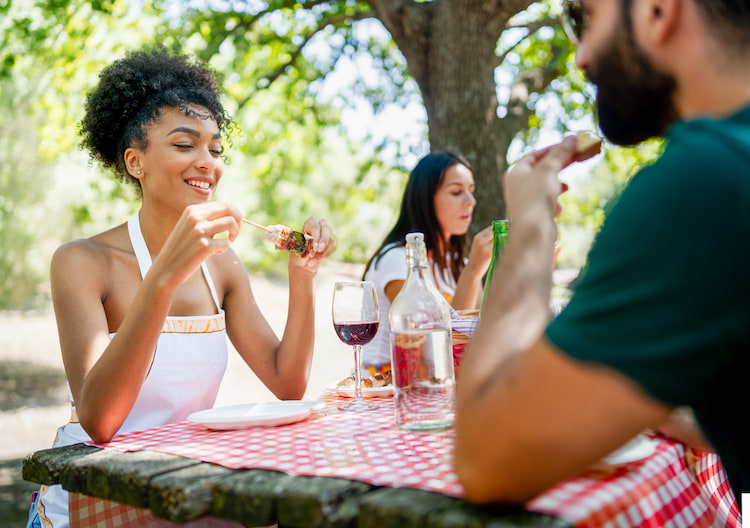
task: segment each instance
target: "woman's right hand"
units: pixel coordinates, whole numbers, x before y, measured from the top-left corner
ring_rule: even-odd
[[[167,279],[175,288],[182,283],[198,269],[203,261],[211,255],[224,253],[238,236],[242,216],[236,208],[224,202],[209,202],[187,206],[162,247],[154,263],[154,267],[166,273]],[[227,233],[226,237],[215,238],[222,233]]]

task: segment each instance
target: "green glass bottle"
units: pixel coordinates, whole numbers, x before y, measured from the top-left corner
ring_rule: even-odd
[[[499,260],[500,255],[505,245],[508,236],[509,220],[492,220],[493,240],[493,248],[491,261],[485,279],[481,305],[481,308],[483,308],[488,297],[492,279],[494,275],[496,264]]]

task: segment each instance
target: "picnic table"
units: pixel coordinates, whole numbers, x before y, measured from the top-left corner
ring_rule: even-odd
[[[371,398],[379,404],[378,410],[356,413],[337,410],[342,398],[327,395],[324,407],[304,420],[276,427],[257,427],[217,431],[189,421],[119,436],[104,445],[78,445],[34,452],[24,460],[23,478],[42,484],[60,484],[70,492],[71,527],[185,526],[218,527],[260,526],[305,527],[518,527],[655,526],[740,526],[739,511],[718,458],[661,437],[648,437],[652,449],[637,459],[595,468],[556,486],[519,508],[474,506],[462,498],[463,491],[452,469],[453,430],[422,433],[404,432],[394,425],[392,397]]]

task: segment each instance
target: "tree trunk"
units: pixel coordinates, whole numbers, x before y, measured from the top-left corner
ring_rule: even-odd
[[[475,210],[472,233],[489,224],[492,219],[507,217],[500,179],[507,166],[507,152],[512,140],[527,124],[527,120],[502,120],[497,116],[498,104],[495,75],[498,59],[496,52],[498,40],[510,17],[531,4],[531,0],[504,1],[498,0],[441,0],[425,3],[417,3],[407,0],[370,0],[373,10],[389,31],[407,60],[409,72],[415,79],[422,93],[428,119],[429,138],[432,150],[455,149],[465,155],[473,165],[478,203]]]

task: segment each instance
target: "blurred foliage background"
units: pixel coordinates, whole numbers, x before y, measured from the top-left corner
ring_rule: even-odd
[[[463,22],[481,16],[484,2],[356,0],[160,0],[0,0],[0,277],[0,309],[29,310],[48,306],[48,263],[54,249],[63,241],[90,235],[127,219],[139,206],[135,196],[96,166],[78,148],[77,126],[87,91],[95,85],[100,68],[134,48],[156,42],[178,47],[207,61],[218,73],[226,91],[226,104],[240,128],[229,151],[230,162],[217,197],[231,202],[256,222],[300,226],[310,214],[327,218],[341,240],[335,259],[363,264],[395,220],[406,175],[418,158],[435,148],[454,146],[469,154],[475,169],[481,208],[475,216],[474,231],[505,213],[498,183],[503,169],[526,151],[558,141],[569,130],[596,129],[592,105],[593,93],[574,66],[574,51],[560,31],[556,1],[497,1],[496,32],[486,37],[494,61],[488,70],[496,97],[489,103],[470,97],[474,85],[487,84],[467,66],[464,71],[451,31],[462,38],[461,46],[473,46],[474,27],[457,27],[440,9],[461,9],[451,15]],[[570,173],[571,190],[563,198],[560,265],[580,268],[610,200],[617,194],[637,165],[650,161],[661,146],[654,142],[635,149],[605,148],[605,154]],[[246,229],[235,245],[251,273],[285,274],[286,256],[262,242],[257,234]],[[473,116],[490,112],[490,126],[482,128]],[[411,46],[409,26],[422,32],[417,46]],[[439,52],[440,60],[419,55],[421,47]],[[442,33],[426,32],[426,24],[443,24]]]

